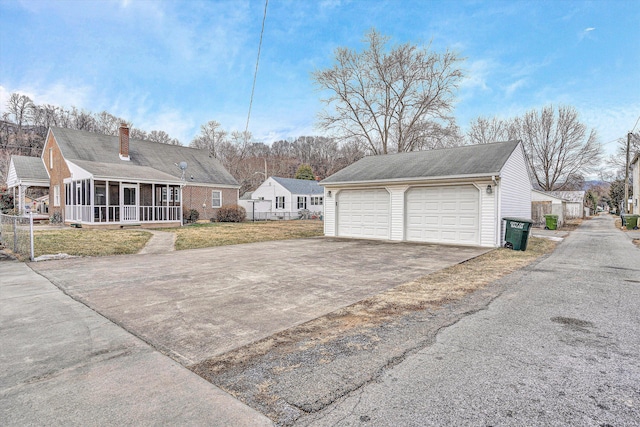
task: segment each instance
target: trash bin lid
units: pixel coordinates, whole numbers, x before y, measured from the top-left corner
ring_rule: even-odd
[[[515,217],[503,217],[503,220],[507,221],[511,221],[524,222],[533,223],[533,221],[534,220],[530,219]]]

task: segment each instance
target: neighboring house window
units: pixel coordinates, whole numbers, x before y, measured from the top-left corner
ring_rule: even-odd
[[[321,196],[314,196],[310,198],[312,199],[311,200],[310,204],[313,206],[322,206],[323,204],[323,197]]]
[[[60,206],[60,187],[59,185],[55,185],[54,188],[54,192],[53,203],[56,207]]]
[[[221,191],[214,191],[216,190],[212,191],[212,207],[215,208],[220,208],[222,205],[222,196]]]
[[[299,209],[306,209],[307,205],[305,196],[298,196],[297,201],[298,210]]]
[[[276,199],[276,209],[284,209],[285,205],[285,197],[283,196],[277,196]]]
[[[51,147],[49,150],[49,165],[50,169],[53,169],[53,150]]]

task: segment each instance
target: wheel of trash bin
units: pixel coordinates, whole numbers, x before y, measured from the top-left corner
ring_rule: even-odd
[[[509,249],[513,249],[513,247],[512,243],[508,242],[506,242],[504,246],[505,248]]]

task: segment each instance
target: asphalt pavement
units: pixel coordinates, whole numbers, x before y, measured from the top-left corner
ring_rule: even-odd
[[[636,426],[640,424],[640,274],[640,250],[632,244],[631,237],[616,229],[612,216],[600,216],[585,222],[561,242],[554,254],[544,260],[508,277],[505,291],[485,308],[463,318],[455,324],[441,330],[434,343],[408,356],[400,363],[384,371],[380,376],[320,411],[298,419],[298,425],[329,426],[600,426]]]
[[[94,311],[69,297],[25,264],[14,260],[0,259],[0,425],[5,426],[111,426],[191,425],[196,426],[250,426],[273,425],[268,419],[159,352]]]

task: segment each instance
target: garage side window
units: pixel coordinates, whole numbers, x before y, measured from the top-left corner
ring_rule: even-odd
[[[298,196],[297,201],[297,208],[300,209],[306,209],[307,207],[307,201],[305,196]]]
[[[285,197],[283,196],[277,196],[276,199],[276,209],[284,209],[285,205]]]
[[[212,207],[215,208],[220,208],[222,205],[222,196],[221,191],[212,190]]]

